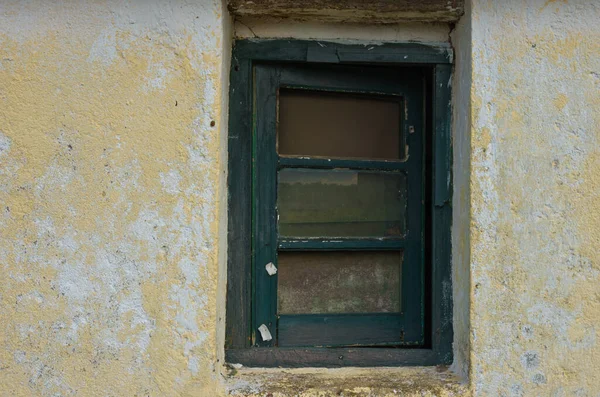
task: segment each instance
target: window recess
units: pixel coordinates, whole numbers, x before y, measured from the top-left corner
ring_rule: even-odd
[[[288,55],[279,48],[279,58],[264,62],[242,57],[249,49],[272,48],[273,43],[244,43],[232,68],[232,98],[230,130],[229,275],[226,360],[256,366],[421,365],[445,363],[451,355],[447,342],[452,333],[448,307],[436,309],[433,305],[445,301],[438,290],[442,282],[449,281],[449,208],[445,189],[434,184],[436,177],[449,175],[447,127],[449,108],[435,105],[447,91],[447,86],[436,90],[436,82],[450,74],[448,65],[429,67],[399,64],[345,64],[282,62],[301,54],[314,54],[313,42],[291,42]],[[367,55],[359,48],[329,44],[340,54],[347,50],[350,58],[381,57],[380,50]],[[435,221],[443,226],[434,231]]]

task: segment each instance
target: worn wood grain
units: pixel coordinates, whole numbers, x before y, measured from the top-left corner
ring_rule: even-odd
[[[306,0],[302,1],[292,0],[229,0],[228,7],[231,13],[238,16],[255,15],[280,17],[305,18],[327,20],[354,21],[389,22],[408,21],[449,22],[457,21],[463,12],[464,0]]]
[[[435,352],[430,349],[388,348],[252,348],[248,349],[234,349],[226,350],[226,362],[231,363],[238,363],[248,367],[331,367],[342,367],[349,366],[358,367],[389,366],[414,366],[433,365],[437,364]]]
[[[251,216],[251,196],[252,142],[251,125],[252,121],[251,106],[251,88],[248,83],[252,78],[251,61],[247,59],[241,59],[231,63],[230,106],[237,116],[229,118],[229,130],[228,145],[229,149],[228,164],[228,241],[236,243],[228,245],[228,258],[227,269],[228,273],[227,294],[227,300],[226,339],[225,344],[227,348],[242,348],[250,346],[251,304],[251,278],[243,275],[251,274]]]

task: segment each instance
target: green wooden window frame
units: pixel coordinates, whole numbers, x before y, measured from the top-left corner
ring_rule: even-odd
[[[392,44],[369,46],[295,40],[239,40],[234,43],[231,73],[230,98],[228,200],[228,273],[226,339],[226,361],[250,366],[384,366],[449,364],[452,360],[452,310],[450,269],[451,179],[450,101],[451,51],[448,47],[411,44]],[[356,239],[278,238],[276,231],[276,171],[285,168],[344,168],[406,173],[408,180],[408,234],[403,238],[377,239]],[[403,134],[410,149],[410,157],[402,161],[371,161],[312,159],[278,157],[275,148],[277,100],[276,92],[281,87],[289,88],[391,95],[397,96],[404,107],[411,106],[403,121]],[[356,250],[404,250],[404,263],[418,264],[402,268],[402,301],[411,298],[414,304],[403,305],[402,316],[380,315],[300,315],[276,316],[277,278],[269,276],[263,267],[267,262],[276,262],[277,250]],[[335,345],[336,331],[366,333],[374,339],[364,340],[364,347]],[[349,79],[344,74],[353,73],[352,68],[371,66],[386,66],[390,75]],[[267,324],[275,338],[264,342],[257,331],[260,324]],[[402,343],[385,344],[387,335],[402,333]],[[314,335],[330,335],[330,340],[316,344]],[[397,85],[385,83],[397,79]]]

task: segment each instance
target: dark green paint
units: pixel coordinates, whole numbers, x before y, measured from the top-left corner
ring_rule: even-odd
[[[263,341],[257,330],[263,324],[268,327],[272,335],[276,336],[276,299],[277,277],[269,275],[265,269],[266,265],[271,262],[276,264],[277,238],[274,226],[277,222],[276,205],[276,173],[277,155],[275,151],[276,139],[274,132],[276,128],[277,96],[273,89],[278,83],[278,69],[261,65],[255,67],[254,81],[256,86],[254,101],[255,105],[253,143],[253,165],[252,170],[253,190],[253,225],[254,229],[253,242],[254,259],[253,263],[254,295],[252,302],[253,312],[252,330],[254,334],[253,340],[254,346],[274,346],[275,338],[269,341]]]
[[[280,347],[278,348],[243,349],[228,349],[225,353],[225,360],[230,363],[240,363],[248,367],[286,367],[290,368],[299,367],[365,367],[380,366],[384,367],[411,366],[431,366],[440,364],[434,351],[430,349],[404,348],[367,348],[363,347],[357,348],[350,347],[344,348],[290,348]]]
[[[279,168],[317,168],[324,169],[345,168],[357,170],[378,170],[399,171],[408,170],[409,164],[404,161],[390,161],[356,160],[334,159],[302,157],[304,158],[279,157]]]
[[[449,80],[451,68],[451,52],[447,46],[436,47],[414,44],[398,44],[378,46],[347,45],[289,40],[261,41],[243,40],[235,42],[231,73],[229,143],[229,239],[226,350],[227,360],[252,366],[431,365],[450,362],[452,358],[451,344],[452,338],[450,266],[450,223],[449,198],[451,187],[450,178],[450,147]],[[431,251],[431,279],[427,281],[431,294],[431,307],[424,310],[424,273],[420,266],[408,266],[411,270],[403,276],[403,303],[411,297],[420,296],[421,305],[408,306],[403,314],[404,340],[409,329],[414,340],[423,345],[419,349],[377,348],[301,348],[267,347],[273,343],[260,343],[255,324],[271,322],[270,330],[275,338],[276,277],[265,277],[264,262],[276,253],[277,245],[266,228],[259,225],[252,228],[251,215],[274,220],[273,211],[263,210],[256,204],[261,197],[274,203],[275,197],[268,192],[275,185],[261,184],[252,194],[251,177],[252,162],[249,157],[253,147],[266,151],[274,182],[277,167],[304,167],[331,168],[326,159],[279,159],[266,147],[273,144],[258,131],[266,127],[274,132],[274,126],[257,122],[253,129],[251,122],[253,105],[252,70],[263,61],[290,62],[308,62],[302,66],[288,64],[288,68],[269,68],[264,89],[278,79],[280,86],[311,89],[316,87],[325,90],[395,95],[401,96],[421,110],[423,101],[419,102],[421,73],[426,70],[432,75],[434,114],[433,138],[435,149],[432,174],[436,183],[430,227],[433,231]],[[424,117],[411,110],[404,126],[414,125],[416,134],[404,133],[410,146],[409,161],[389,162],[361,162],[352,160],[338,166],[359,169],[404,170],[414,178],[409,185],[417,178],[423,178],[423,172],[412,171],[411,161],[423,163],[423,150],[414,150],[421,142],[415,142],[416,137],[424,138],[422,131]],[[404,240],[379,240],[386,244],[399,244],[408,253],[404,263],[424,263],[423,230],[425,219],[420,211],[409,211],[409,233]],[[356,73],[372,76],[361,72],[366,64],[397,65],[394,69],[379,69],[380,75],[389,73],[397,79],[401,74],[418,83],[410,89],[378,83],[382,76],[366,77],[357,84],[343,77]],[[292,246],[304,242],[287,239],[278,243],[282,249],[338,249],[330,247]],[[409,201],[423,202],[424,189],[409,190]],[[360,243],[374,246],[353,246],[357,249],[381,249],[373,239],[361,239]],[[346,65],[333,72],[323,68],[324,63]],[[429,69],[406,69],[406,65],[427,65]],[[265,164],[255,169],[255,177],[261,178]],[[267,109],[273,109],[272,103],[276,99],[266,96]],[[436,185],[442,180],[446,181],[445,192]],[[423,313],[428,315],[427,327],[423,330]],[[252,312],[252,298],[261,306]],[[264,347],[250,348],[253,340]],[[344,241],[347,250],[356,242]],[[445,153],[439,150],[439,145],[447,145]],[[257,249],[255,245],[259,240],[264,246]],[[256,88],[260,91],[261,83],[257,79]],[[248,240],[252,234],[255,248]],[[254,145],[251,137],[256,134]],[[251,279],[255,288],[252,292]]]
[[[271,262],[276,263],[276,248],[272,243],[277,237],[275,208],[277,157],[275,152],[277,108],[277,94],[280,87],[300,86],[307,89],[332,91],[337,90],[353,93],[378,94],[383,93],[400,98],[407,108],[401,124],[408,146],[408,157],[405,162],[408,185],[407,200],[407,221],[408,231],[402,245],[404,256],[402,271],[402,302],[407,302],[401,320],[406,331],[415,336],[410,342],[398,336],[394,339],[396,345],[424,343],[423,226],[424,212],[423,203],[423,140],[422,121],[423,117],[421,83],[423,76],[411,69],[400,74],[395,70],[379,68],[327,66],[329,67],[271,66],[257,65],[255,78],[256,94],[255,118],[256,122],[254,156],[254,220],[256,235],[254,242],[255,258],[254,282],[255,290],[253,330],[264,324],[268,325],[272,333],[276,308],[276,276],[269,277],[263,269],[265,263]],[[336,245],[340,248],[353,250],[370,249],[386,244],[390,247],[399,248],[397,243],[390,246],[390,240],[331,238],[321,240],[306,249],[330,249]],[[303,320],[309,322],[315,317],[295,317],[295,326],[284,328],[285,332],[277,332],[278,345],[289,346],[300,340],[305,344],[308,324],[301,326]],[[371,316],[352,316],[354,329],[371,328],[373,320]],[[271,346],[273,341],[264,343],[256,336],[255,346]],[[323,344],[326,340],[319,341],[316,331],[311,340],[317,345]],[[362,337],[347,343],[358,345],[365,341]],[[296,249],[302,249],[303,239],[296,239]],[[379,333],[375,333],[367,342],[371,345]],[[350,340],[353,334],[348,330],[344,340]],[[390,339],[386,337],[379,342],[386,343]],[[352,160],[356,164],[361,164],[362,160]],[[315,322],[310,329],[317,330]],[[385,168],[376,170],[386,172]]]
[[[235,41],[234,59],[250,59],[255,62],[264,61],[291,62],[358,64],[429,65],[440,64],[452,64],[452,50],[448,44],[432,45],[413,43],[369,45],[358,44],[354,45],[342,44],[324,41],[288,40],[272,40],[249,39]]]
[[[251,249],[252,224],[251,219],[251,204],[252,134],[251,91],[248,83],[252,78],[252,63],[250,59],[242,59],[232,64],[230,91],[230,104],[237,117],[229,118],[229,135],[228,139],[229,149],[228,178],[228,272],[227,295],[226,348],[244,348],[250,346],[251,332],[251,310],[252,284]]]
[[[281,315],[279,319],[279,347],[336,347],[352,345],[359,346],[377,346],[420,345],[420,334],[406,330],[403,314],[397,313],[378,313],[376,314],[349,314],[327,315]]]
[[[320,238],[280,238],[278,242],[278,248],[281,250],[291,250],[295,251],[304,250],[390,250],[406,249],[409,244],[406,240],[398,238],[362,238],[358,239],[350,238],[324,239]]]
[[[434,70],[433,87],[433,140],[434,162],[433,172],[434,184],[434,198],[432,208],[432,230],[431,269],[432,343],[433,349],[436,353],[438,362],[444,364],[452,364],[452,349],[453,335],[452,318],[453,314],[451,262],[451,237],[452,211],[451,207],[452,179],[451,173],[452,167],[452,150],[450,125],[451,121],[450,86],[450,81],[452,70],[451,65],[437,65]]]

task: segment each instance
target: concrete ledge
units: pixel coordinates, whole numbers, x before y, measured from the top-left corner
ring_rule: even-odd
[[[464,0],[307,0],[300,2],[293,0],[229,0],[228,7],[231,13],[237,16],[261,16],[284,17],[304,19],[351,22],[396,23],[403,21],[443,22],[456,22],[463,13]]]
[[[314,396],[430,396],[448,397],[453,396],[470,396],[468,385],[462,383],[460,379],[445,367],[405,367],[403,368],[350,368],[328,369],[317,368],[297,369],[256,369],[246,368],[236,369],[230,368],[229,373],[225,376],[226,390],[229,395],[246,397],[272,395],[272,397],[301,395],[309,397]]]

